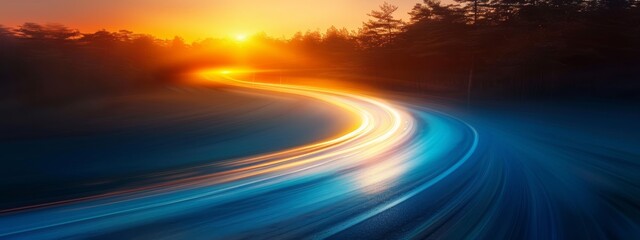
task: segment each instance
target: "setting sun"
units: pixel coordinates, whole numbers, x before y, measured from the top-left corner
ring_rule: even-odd
[[[334,0],[312,1],[290,0],[0,0],[0,117],[0,239],[134,238],[139,239],[353,239],[640,239],[640,18],[640,0]]]
[[[248,36],[244,34],[239,34],[235,36],[235,40],[239,42],[243,42],[247,40],[248,38]]]

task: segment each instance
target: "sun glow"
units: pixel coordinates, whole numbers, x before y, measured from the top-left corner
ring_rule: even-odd
[[[239,34],[235,36],[235,40],[239,42],[244,42],[248,40],[248,36],[245,34]]]

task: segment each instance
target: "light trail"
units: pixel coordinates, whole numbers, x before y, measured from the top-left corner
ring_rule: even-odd
[[[330,140],[276,153],[249,159],[235,160],[229,164],[235,165],[260,162],[267,158],[273,158],[274,160],[252,166],[248,169],[244,168],[239,171],[245,172],[252,169],[275,165],[288,162],[287,164],[279,168],[268,170],[280,170],[284,168],[292,167],[332,158],[338,156],[352,154],[357,154],[363,158],[392,150],[407,140],[415,126],[412,116],[401,109],[378,99],[329,89],[306,86],[302,86],[283,84],[259,83],[239,80],[229,77],[227,73],[222,75],[223,83],[234,86],[297,95],[314,98],[344,109],[357,116],[358,124],[356,129],[346,134]]]
[[[0,218],[0,237],[35,238],[62,238],[84,234],[100,234],[123,231],[165,220],[191,216],[207,209],[226,206],[243,205],[248,201],[258,206],[268,203],[264,208],[245,207],[234,210],[221,210],[221,216],[209,215],[198,219],[206,223],[195,229],[182,230],[180,236],[191,238],[208,228],[207,237],[237,237],[240,233],[248,231],[261,232],[274,224],[291,223],[288,233],[269,232],[275,237],[292,237],[310,234],[324,239],[365,221],[412,198],[449,175],[467,161],[477,145],[477,134],[468,126],[441,114],[425,116],[413,113],[401,106],[371,97],[330,89],[307,86],[250,82],[231,78],[228,73],[212,76],[210,71],[204,78],[240,88],[311,98],[336,106],[354,118],[356,122],[349,132],[328,140],[274,153],[216,163],[164,173],[158,176],[179,176],[196,172],[195,176],[169,178],[176,179],[97,196],[6,211]],[[303,217],[310,215],[324,216],[317,218]]]

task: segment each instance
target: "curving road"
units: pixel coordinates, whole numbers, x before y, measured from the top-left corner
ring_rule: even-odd
[[[509,131],[497,131],[481,118],[472,118],[473,125],[439,111],[411,104],[386,101],[362,95],[323,88],[241,81],[225,75],[212,76],[208,79],[236,87],[319,100],[341,109],[354,120],[349,131],[328,140],[273,153],[237,159],[168,172],[151,177],[165,180],[159,183],[86,198],[6,211],[0,215],[0,238],[46,239],[99,237],[103,238],[194,239],[265,238],[269,239],[298,238],[452,238],[478,239],[531,238],[544,239],[586,237],[601,238],[626,238],[640,235],[638,207],[639,194],[638,157],[635,153],[607,152],[608,159],[623,162],[625,169],[614,169],[601,161],[602,156],[589,151],[547,146],[549,141],[536,142],[537,137],[512,137]],[[604,189],[617,192],[605,195],[617,199],[602,199],[605,193],[591,189],[578,178],[555,175],[562,171],[577,171],[572,164],[564,160],[582,159],[585,166],[592,169],[582,173],[599,180]],[[575,196],[592,200],[575,200]]]

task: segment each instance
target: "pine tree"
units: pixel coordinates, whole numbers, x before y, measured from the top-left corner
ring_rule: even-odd
[[[364,23],[363,22],[363,27],[360,31],[360,37],[366,47],[377,47],[386,45],[392,42],[393,38],[401,31],[403,24],[402,20],[396,19],[393,15],[398,8],[398,7],[385,2],[380,6],[380,10],[373,10],[368,16],[374,18]]]
[[[484,13],[485,13],[484,8],[484,6],[488,5],[488,4],[493,1],[489,0],[454,0],[457,2],[462,3],[467,11],[467,14],[470,18],[470,22],[474,24],[478,23],[483,17]]]

